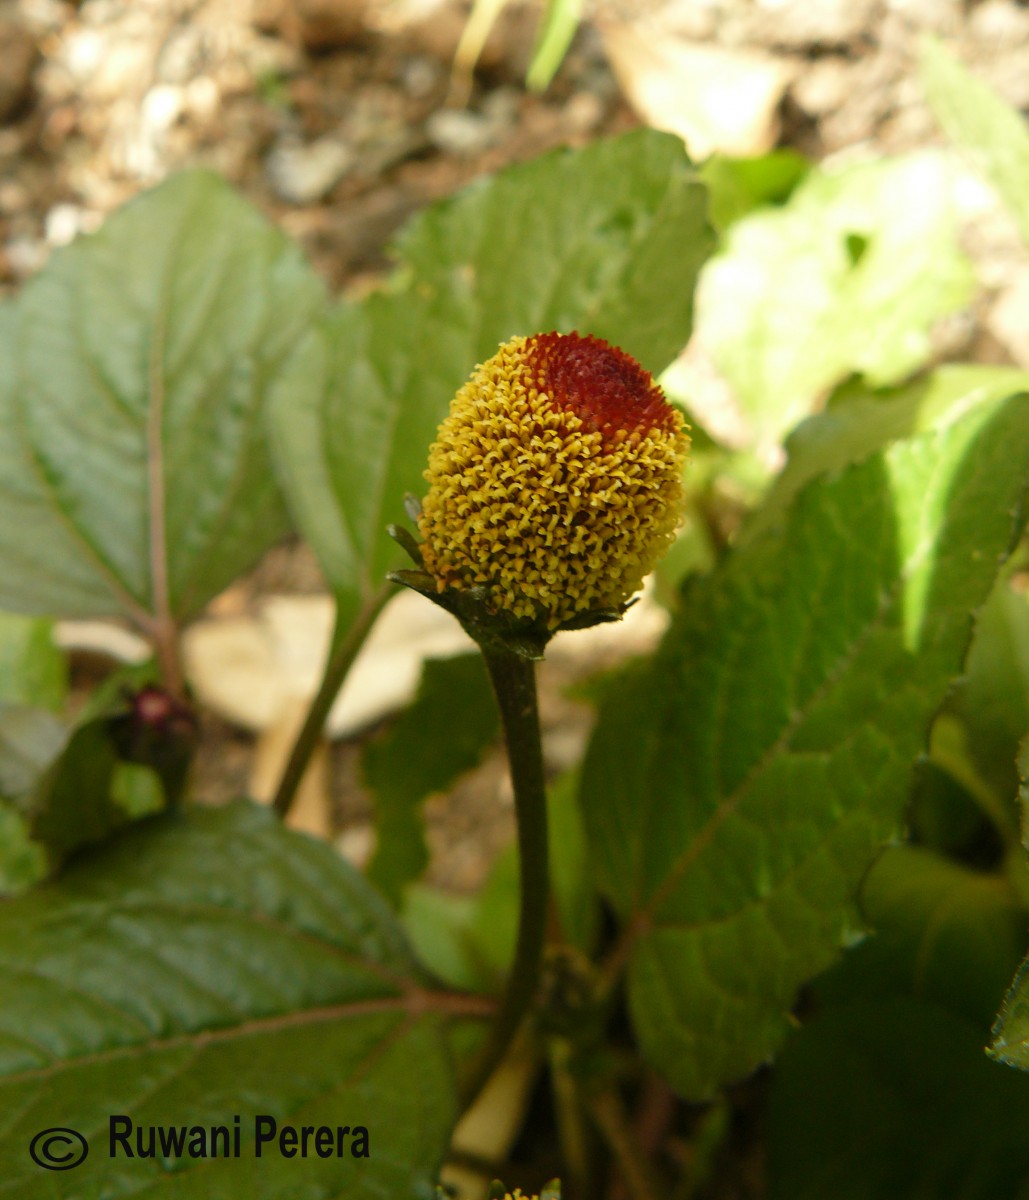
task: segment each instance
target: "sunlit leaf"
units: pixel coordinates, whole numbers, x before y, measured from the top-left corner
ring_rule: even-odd
[[[1029,397],[982,403],[957,420],[810,485],[797,496],[785,520],[729,557],[723,568],[684,591],[681,611],[655,660],[605,701],[583,773],[582,800],[601,884],[627,926],[618,960],[627,964],[632,1015],[647,1057],[684,1095],[702,1096],[759,1065],[781,1042],[798,986],[824,968],[861,926],[853,905],[857,885],[883,843],[899,830],[914,758],[923,750],[930,719],[962,666],[971,631],[971,615],[985,599],[1020,526],[1020,507],[1029,477]]]

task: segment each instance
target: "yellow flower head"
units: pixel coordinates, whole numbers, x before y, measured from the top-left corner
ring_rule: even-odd
[[[647,372],[627,354],[592,335],[547,333],[512,339],[476,371],[456,395],[431,449],[425,477],[430,485],[419,520],[425,569],[435,578],[437,589],[483,587],[491,610],[543,624],[551,630],[587,611],[620,610],[673,540],[682,508],[682,472],[689,445],[685,424]]]

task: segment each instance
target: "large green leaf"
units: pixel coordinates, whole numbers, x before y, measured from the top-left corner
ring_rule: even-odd
[[[646,1054],[685,1095],[702,1096],[759,1064],[781,1041],[798,985],[825,967],[859,926],[852,902],[857,884],[882,843],[895,832],[906,800],[911,763],[923,746],[929,721],[965,658],[973,611],[982,603],[1010,546],[1029,473],[1029,397],[975,406],[964,417],[806,487],[794,502],[788,521],[732,554],[723,568],[685,591],[680,613],[655,659],[606,701],[587,758],[581,792],[600,880],[626,925],[621,957],[628,963],[631,1010]]]
[[[862,911],[876,931],[814,984],[811,1004],[817,1015],[789,1038],[771,1080],[769,1152],[770,1194],[776,1200],[834,1197],[844,1200],[955,1200],[1004,1200],[1029,1193],[1029,1153],[1018,1127],[1029,1118],[1029,1082],[986,1061],[982,1047],[997,1001],[1025,945],[1025,912],[1009,882],[1001,875],[970,870],[924,849],[900,846],[888,849],[874,865],[861,890]]]
[[[827,391],[851,373],[862,374],[873,387],[897,382],[925,363],[930,353],[929,330],[936,319],[960,307],[972,293],[972,269],[958,247],[951,205],[951,171],[940,155],[921,154],[829,171],[811,172],[781,209],[753,213],[730,227],[725,248],[705,269],[698,302],[698,335],[732,386],[758,445],[778,441]]]
[[[1022,116],[1004,101],[988,86],[975,78],[946,50],[934,40],[926,39],[921,48],[920,75],[932,111],[947,135],[964,154],[968,155],[997,190],[1018,224],[1025,242],[1029,247],[1029,131]]]
[[[875,934],[850,951],[814,985],[818,1007],[903,995],[945,1007],[978,1025],[984,1037],[1026,944],[1025,908],[1009,881],[1001,874],[970,869],[925,848],[903,845],[887,848],[868,873],[861,888],[861,912]]]
[[[0,605],[37,614],[128,616],[146,630],[158,619],[181,619],[194,614],[287,529],[287,517],[270,471],[262,426],[263,399],[284,357],[324,303],[321,284],[286,239],[216,177],[198,172],[178,176],[129,204],[97,233],[59,252],[13,304],[0,311],[0,560]]]
[[[391,290],[341,307],[302,341],[273,392],[271,415],[274,456],[297,523],[314,547],[339,601],[343,626],[374,610],[382,597],[384,573],[405,561],[385,532],[386,524],[403,519],[404,493],[421,494],[429,445],[455,391],[478,363],[493,354],[500,342],[518,334],[575,328],[610,339],[657,373],[689,339],[694,279],[712,244],[704,213],[704,191],[676,139],[645,130],[579,151],[554,153],[480,184],[415,220],[399,242],[402,265]]]
[[[141,1197],[367,1198],[432,1196],[431,1179],[445,1149],[455,1110],[451,1068],[444,1045],[444,1020],[460,1002],[427,988],[391,916],[367,885],[323,844],[283,830],[268,811],[239,802],[227,808],[167,815],[138,825],[52,883],[0,907],[0,970],[4,999],[0,1015],[0,1196]],[[107,1117],[128,1114],[136,1125],[229,1125],[241,1115],[240,1159],[110,1159]],[[281,1126],[365,1126],[369,1137],[369,1158],[286,1158],[273,1149],[254,1161],[255,1115],[268,1114]],[[75,1171],[44,1176],[26,1152],[36,1131],[57,1125],[78,1130],[91,1144],[87,1161]]]
[[[827,1012],[790,1041],[776,1067],[769,1130],[769,1200],[995,1200],[1025,1200],[1029,1195],[1029,1142],[1024,1135],[1029,1116],[1029,1080],[989,1060],[982,1054],[982,1028],[940,1006],[897,997],[861,1002]]]
[[[806,419],[791,432],[786,441],[788,464],[777,477],[764,502],[743,531],[745,536],[754,536],[781,517],[798,491],[817,476],[859,462],[896,440],[942,426],[961,417],[969,408],[1029,389],[1029,372],[1017,368],[989,365],[947,364],[900,387],[876,390],[858,381],[848,381],[833,394],[825,410]]]

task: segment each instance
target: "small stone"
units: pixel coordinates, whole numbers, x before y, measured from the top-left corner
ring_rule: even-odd
[[[471,157],[490,148],[495,142],[495,124],[482,114],[462,109],[440,109],[430,114],[425,126],[427,135],[434,146],[443,153],[464,157]]]
[[[846,58],[831,56],[817,60],[805,69],[799,72],[790,89],[793,99],[804,112],[816,117],[840,108],[851,95],[852,83]]]
[[[48,255],[47,245],[41,240],[24,236],[17,236],[7,241],[4,246],[6,260],[12,274],[19,278],[26,278],[36,273],[46,262]]]
[[[401,80],[402,86],[407,95],[414,99],[424,99],[431,95],[441,82],[443,74],[440,64],[436,60],[425,55],[412,55],[404,61],[401,71]]]
[[[273,148],[266,161],[266,171],[272,187],[280,198],[294,204],[311,204],[323,198],[355,164],[355,154],[347,144],[334,137],[328,136],[306,144],[293,139],[283,139]]]

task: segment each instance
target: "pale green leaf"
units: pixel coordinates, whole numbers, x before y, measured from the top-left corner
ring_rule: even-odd
[[[345,1196],[350,1200],[433,1196],[432,1184],[456,1111],[443,1027],[453,997],[428,990],[390,914],[365,883],[323,844],[283,830],[270,812],[239,802],[221,810],[196,810],[146,821],[66,872],[60,880],[0,907],[0,964],[4,1001],[0,1016],[0,1196],[40,1195],[40,1172],[26,1153],[33,1134],[49,1125],[76,1128],[90,1141],[90,1156],[76,1171],[51,1175],[46,1194],[61,1197],[249,1197],[258,1200]],[[240,1158],[112,1160],[108,1154],[108,1117],[127,1113],[136,1125],[230,1125],[239,1113],[242,1129]],[[253,1132],[257,1113],[294,1126],[362,1125],[368,1129],[370,1157],[285,1158],[273,1146],[256,1162]]]
[[[861,374],[874,387],[898,382],[925,363],[930,353],[930,329],[935,320],[959,308],[970,297],[973,281],[970,265],[958,246],[952,208],[952,171],[940,155],[926,153],[810,174],[780,210],[760,210],[734,224],[727,233],[725,249],[707,266],[698,297],[698,335],[732,387],[758,445],[777,441],[833,387],[850,374]]]
[[[783,1038],[798,986],[824,968],[860,926],[852,903],[858,883],[882,844],[896,832],[906,802],[912,761],[923,748],[931,717],[963,664],[974,610],[982,604],[1017,533],[1029,469],[1029,399],[1021,396],[977,406],[961,418],[804,488],[784,522],[730,556],[723,568],[685,590],[680,613],[654,661],[607,699],[587,757],[581,794],[600,882],[627,926],[622,946],[634,1019],[646,1056],[688,1097],[704,1096],[763,1062]]]
[[[744,536],[754,536],[780,519],[799,489],[819,475],[859,462],[896,440],[944,426],[980,404],[1005,398],[1018,391],[1029,391],[1029,372],[1017,368],[989,365],[947,364],[900,387],[876,390],[858,381],[848,381],[833,394],[825,410],[806,419],[792,431],[785,442],[789,461],[774,482],[764,502],[744,530]]]
[[[931,108],[944,131],[962,153],[969,157],[998,192],[1019,226],[1024,241],[1029,247],[1029,130],[1022,115],[1002,100],[989,86],[975,78],[939,42],[926,38],[921,47],[920,78]]]
[[[284,357],[323,304],[323,288],[286,239],[215,176],[195,171],[177,176],[127,205],[98,232],[58,252],[13,304],[0,311],[0,452],[0,604],[18,611],[42,614],[127,616],[147,630],[157,615],[181,619],[194,614],[287,530],[287,517],[270,470],[262,425],[262,403]]]

